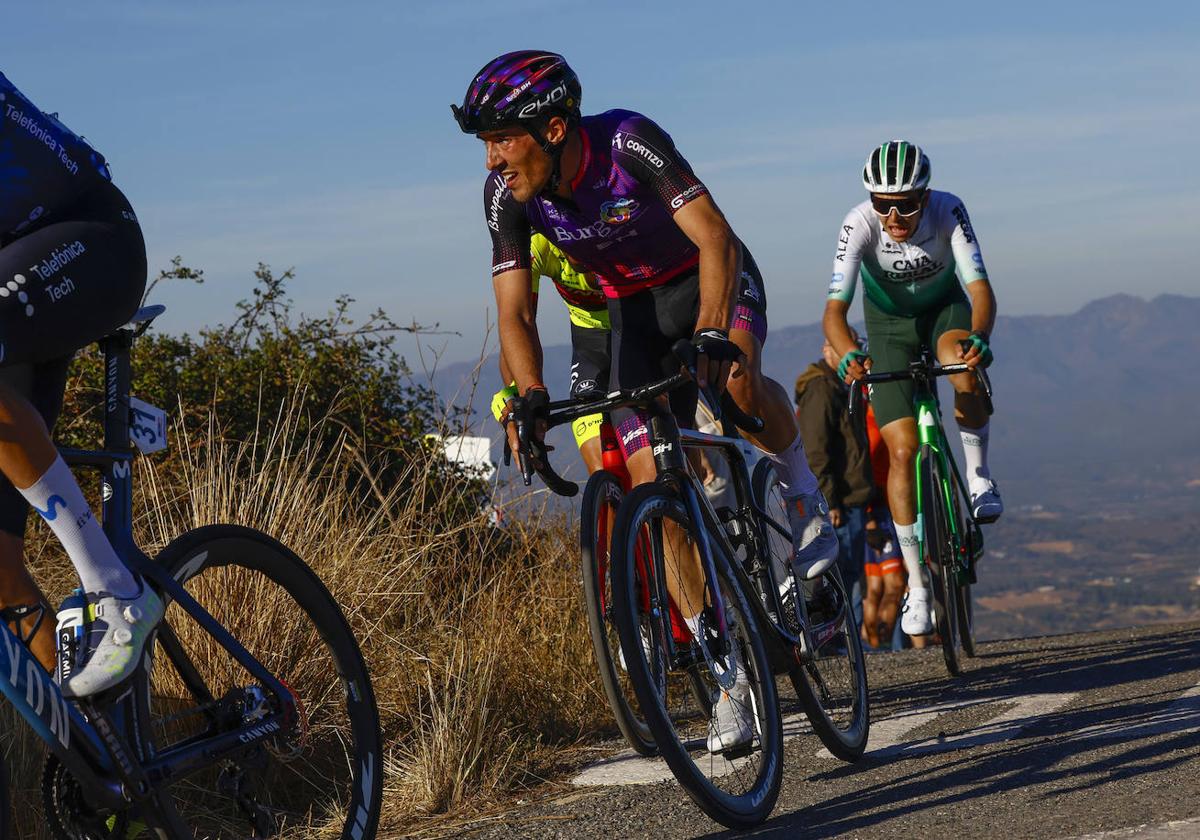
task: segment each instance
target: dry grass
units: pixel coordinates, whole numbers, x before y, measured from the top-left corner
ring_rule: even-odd
[[[294,407],[285,406],[256,439],[240,443],[222,439],[215,419],[199,433],[175,429],[174,454],[162,462],[141,458],[135,466],[138,543],[151,555],[184,530],[218,521],[257,527],[284,542],[314,568],[344,609],[368,662],[383,724],[386,758],[383,837],[412,828],[419,821],[485,804],[506,791],[538,781],[560,751],[612,725],[597,681],[581,605],[574,526],[561,517],[546,517],[493,530],[481,516],[448,516],[458,485],[443,482],[433,498],[410,489],[435,481],[434,455],[413,458],[395,486],[350,490],[350,466],[364,464],[362,452],[348,437],[334,454],[318,458],[313,437],[297,437]],[[40,746],[6,709],[1,715],[16,813],[24,817],[16,836],[42,837],[39,794]],[[39,525],[30,538],[31,565],[54,602],[73,584],[67,563]],[[239,632],[270,634],[275,615],[264,619]]]

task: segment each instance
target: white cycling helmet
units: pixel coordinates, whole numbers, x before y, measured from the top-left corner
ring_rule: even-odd
[[[885,194],[904,193],[926,188],[930,180],[931,170],[929,159],[919,147],[906,141],[892,140],[874,149],[869,156],[863,169],[863,185],[869,192]]]

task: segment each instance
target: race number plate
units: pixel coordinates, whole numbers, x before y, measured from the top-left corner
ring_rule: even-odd
[[[162,410],[131,396],[130,401],[130,432],[131,440],[143,454],[147,455],[161,450],[167,447],[167,414]]]

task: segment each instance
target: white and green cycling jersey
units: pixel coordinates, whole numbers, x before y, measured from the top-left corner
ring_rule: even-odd
[[[965,207],[960,199],[948,192],[930,190],[928,204],[922,213],[918,228],[907,241],[898,244],[887,234],[868,200],[851,209],[841,227],[828,297],[850,303],[853,299],[858,279],[861,274],[867,299],[884,313],[897,316],[915,316],[944,301],[958,286],[958,276],[965,285],[988,278],[978,243]]]

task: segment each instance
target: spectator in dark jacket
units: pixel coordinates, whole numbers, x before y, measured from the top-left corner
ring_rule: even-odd
[[[861,623],[861,582],[865,552],[865,509],[874,494],[869,452],[853,429],[847,408],[847,386],[836,376],[837,356],[827,341],[823,348],[823,359],[809,366],[797,379],[795,389],[796,413],[809,462],[830,508],[830,518],[837,531],[840,544],[839,567],[847,587],[854,589],[856,619]]]

